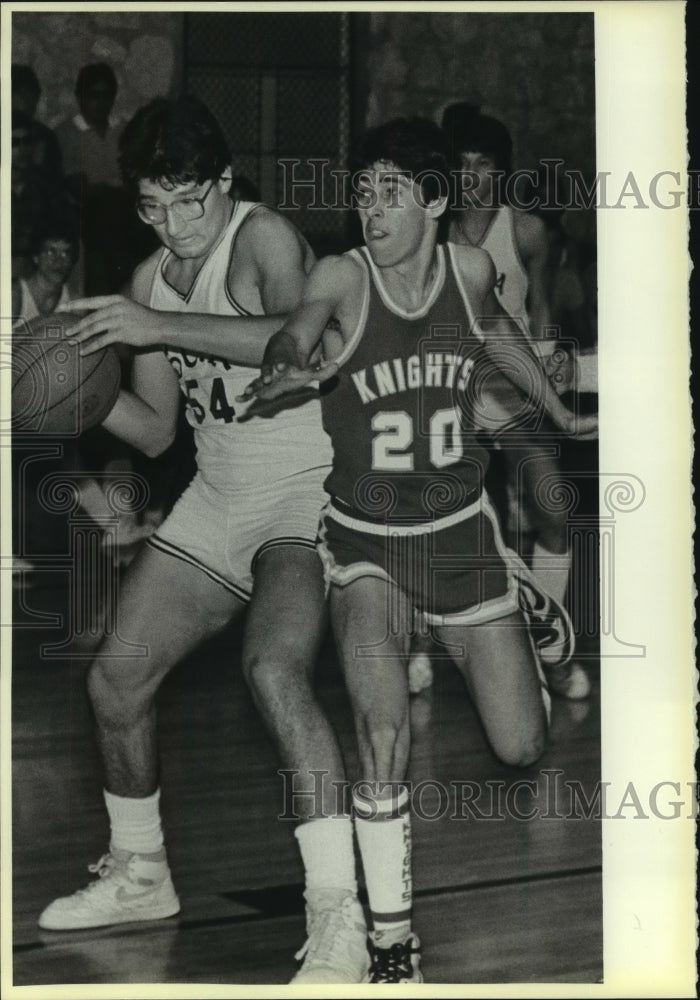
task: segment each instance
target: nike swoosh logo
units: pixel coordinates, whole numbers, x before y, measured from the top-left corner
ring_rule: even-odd
[[[147,897],[152,898],[155,892],[156,886],[152,886],[142,891],[134,892],[127,892],[123,886],[119,886],[116,891],[115,898],[117,902],[127,905],[134,903],[139,906],[139,900],[144,903]]]

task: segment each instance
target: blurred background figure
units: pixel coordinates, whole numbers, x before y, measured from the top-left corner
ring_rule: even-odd
[[[37,107],[41,96],[41,87],[34,71],[30,66],[16,63],[11,66],[12,112],[18,111],[27,116],[31,123],[30,131],[31,158],[34,167],[52,191],[61,185],[63,171],[60,147],[55,133],[36,118]]]
[[[11,207],[12,274],[13,280],[30,275],[34,269],[32,261],[32,242],[40,220],[46,218],[55,194],[34,162],[33,153],[33,130],[32,119],[23,111],[16,109],[12,111]]]
[[[56,132],[61,149],[65,174],[70,178],[76,178],[92,188],[121,186],[118,164],[118,142],[122,127],[118,118],[111,115],[118,89],[116,77],[111,67],[104,63],[97,63],[82,67],[77,76],[75,94],[79,110],[75,116],[58,126]]]
[[[133,221],[133,213],[121,184],[118,161],[118,144],[123,124],[113,111],[118,89],[117,79],[111,67],[104,62],[82,66],[77,76],[75,94],[79,110],[77,114],[57,127],[56,132],[61,149],[65,176],[79,215],[85,254],[84,290],[87,295],[116,294],[128,279],[137,263],[153,249],[152,234]]]

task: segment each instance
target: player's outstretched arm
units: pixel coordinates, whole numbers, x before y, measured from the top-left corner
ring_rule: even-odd
[[[493,362],[508,380],[525,394],[533,408],[544,412],[562,432],[578,438],[591,438],[597,435],[598,422],[596,414],[576,415],[563,404],[534,351],[528,338],[510,318],[497,301],[494,291],[496,276],[493,263],[487,254],[470,249],[459,258],[463,278],[477,314],[476,319],[483,342]]]
[[[247,386],[242,399],[257,397],[264,400],[274,399],[284,394],[297,391],[312,382],[326,381],[337,372],[334,352],[324,359],[315,362],[316,353],[331,318],[342,316],[358,285],[357,266],[345,257],[327,257],[317,263],[308,278],[300,305],[290,316],[281,328],[270,339],[265,350],[260,376]],[[340,331],[341,346],[343,341],[343,330],[350,328],[341,322]]]
[[[110,344],[121,343],[146,350],[167,346],[184,350],[223,358],[237,364],[256,367],[261,363],[264,346],[271,333],[278,328],[285,316],[229,316],[161,311],[152,309],[122,295],[109,295],[72,300],[68,305],[71,311],[91,310],[86,317],[67,331],[68,339],[81,345],[80,355],[89,355]]]
[[[597,436],[598,419],[596,414],[576,414],[564,405],[554,384],[525,336],[514,336],[513,325],[508,321],[507,314],[498,315],[500,306],[492,292],[485,298],[484,317],[480,323],[485,345],[492,360],[512,383],[525,394],[534,409],[544,412],[560,430],[569,436],[580,438],[593,438]]]

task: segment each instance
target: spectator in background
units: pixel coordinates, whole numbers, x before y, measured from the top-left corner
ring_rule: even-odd
[[[25,278],[14,280],[12,288],[13,316],[27,322],[37,317],[53,313],[59,305],[66,305],[70,297],[66,283],[78,256],[78,235],[68,221],[58,216],[52,216],[36,226],[31,245],[31,259],[34,266],[34,272]]]
[[[33,162],[32,143],[32,120],[24,111],[12,110],[11,206],[11,233],[12,273],[13,280],[29,276],[34,270],[32,259],[32,244],[35,232],[40,220],[47,218],[52,198],[52,193]]]
[[[107,64],[98,63],[82,67],[78,74],[75,90],[79,111],[74,117],[58,126],[56,132],[61,148],[65,173],[69,177],[82,177],[82,182],[93,187],[104,186],[117,188],[121,186],[118,164],[118,141],[121,130],[119,119],[112,114],[118,88],[117,80],[113,71]]]
[[[138,262],[152,250],[151,234],[132,222],[133,213],[122,188],[118,162],[118,145],[123,123],[112,113],[118,90],[117,79],[112,69],[104,62],[83,66],[77,76],[75,91],[79,112],[71,119],[58,126],[56,132],[61,148],[65,173],[77,203],[85,252],[85,290],[88,295],[110,294],[119,292]]]
[[[36,119],[36,112],[41,92],[39,81],[33,69],[27,65],[14,63],[11,68],[12,110],[25,114],[31,120],[31,152],[33,165],[51,190],[58,188],[62,180],[62,161],[60,147],[56,136],[52,130]]]

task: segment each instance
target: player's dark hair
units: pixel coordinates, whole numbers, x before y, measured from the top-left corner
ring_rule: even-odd
[[[389,163],[418,182],[424,199],[430,202],[447,195],[449,190],[447,151],[443,131],[429,119],[418,117],[401,117],[369,129],[355,155],[356,170],[360,170],[379,162]]]
[[[453,168],[459,169],[461,165],[461,154],[471,152],[480,153],[493,159],[497,170],[503,171],[507,177],[512,171],[512,159],[513,145],[509,131],[503,123],[493,117],[481,114],[477,106],[468,102],[459,102],[448,106],[443,112],[442,125],[447,140],[449,161]]]
[[[96,84],[104,84],[109,88],[113,95],[116,95],[118,88],[117,80],[113,70],[107,63],[96,63],[83,66],[79,71],[76,81],[75,94],[78,99],[87,91]]]
[[[11,85],[14,90],[22,90],[30,93],[37,98],[40,96],[41,92],[40,84],[35,72],[30,66],[23,64],[13,63],[11,67]]]
[[[40,223],[36,226],[32,234],[30,249],[32,256],[37,255],[42,249],[45,243],[49,241],[61,241],[69,244],[73,252],[74,261],[78,259],[79,249],[79,232],[75,223],[61,212],[52,212]]]
[[[160,181],[172,186],[194,182],[201,184],[206,181],[218,179],[231,161],[230,151],[217,120],[204,103],[194,97],[188,96],[173,101],[158,97],[139,110],[124,129],[120,141],[119,161],[124,184],[134,191],[140,180]]]

